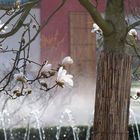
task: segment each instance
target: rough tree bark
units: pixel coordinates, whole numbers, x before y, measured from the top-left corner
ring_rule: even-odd
[[[97,73],[97,80],[96,95],[95,114],[94,118],[93,135],[93,140],[127,140],[128,138],[128,130],[129,108],[130,94],[129,96],[130,90],[131,82],[131,60],[130,56],[122,54],[107,53],[103,52],[102,52],[99,60]]]
[[[79,0],[81,4],[85,7],[90,14],[94,21],[102,29],[103,33],[104,45],[104,49],[100,56],[97,71],[96,94],[95,104],[94,123],[93,128],[94,131],[93,140],[128,140],[128,130],[129,108],[130,96],[131,74],[131,58],[125,53],[126,49],[125,42],[127,34],[129,28],[125,20],[125,9],[124,0],[107,0],[106,3],[105,14],[104,19],[101,15],[93,3],[89,0]]]

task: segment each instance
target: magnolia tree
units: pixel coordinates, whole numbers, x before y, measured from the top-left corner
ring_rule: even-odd
[[[136,0],[132,3],[126,0],[107,0],[103,2],[106,7],[105,8],[104,17],[98,10],[98,6],[101,1],[97,0],[78,0],[81,5],[86,9],[91,16],[93,20],[96,24],[94,24],[92,32],[98,33],[101,38],[103,46],[99,59],[97,69],[96,95],[94,119],[93,134],[94,140],[103,140],[101,139],[110,140],[128,140],[128,130],[129,108],[130,97],[131,77],[131,55],[129,55],[128,50],[129,47],[133,48],[138,57],[138,34],[134,28],[140,24],[138,13],[138,9],[136,8],[134,3],[137,2]],[[14,5],[7,6],[0,6],[1,9],[5,10],[5,12],[0,18],[2,22],[2,17],[8,16],[8,20],[4,23],[1,22],[1,32],[0,36],[1,50],[2,53],[6,53],[10,51],[16,54],[14,60],[12,57],[13,63],[11,70],[0,80],[1,86],[0,91],[8,95],[12,98],[16,98],[20,96],[30,94],[32,89],[25,88],[30,84],[36,81],[41,85],[41,89],[47,91],[57,86],[62,87],[66,85],[73,86],[72,75],[67,74],[66,68],[65,64],[72,64],[73,60],[69,57],[67,57],[60,63],[56,69],[51,68],[53,67],[48,62],[48,60],[42,64],[38,64],[29,59],[29,53],[31,44],[35,39],[39,33],[48,23],[51,18],[68,0],[61,0],[59,5],[58,5],[42,25],[38,23],[35,16],[30,14],[30,10],[37,4],[42,0],[31,0],[23,4],[18,1],[16,1]],[[24,28],[19,44],[19,48],[15,49],[3,48],[3,42],[9,37],[15,34],[20,28]],[[32,63],[37,64],[40,68],[35,78],[29,80],[26,74],[26,69],[27,63]],[[46,81],[53,76],[57,74],[53,85],[49,88]],[[131,23],[127,17],[126,19],[127,14],[130,15],[130,11],[135,19]],[[28,14],[32,17],[29,23],[24,22]],[[11,21],[16,17],[19,17],[15,24],[10,25]],[[37,31],[31,38],[30,32],[31,28]],[[14,86],[9,86],[12,80],[16,80]],[[27,34],[28,36],[28,40],[24,39]],[[16,87],[17,83],[20,84],[20,87]],[[25,55],[25,49],[27,53]]]
[[[65,57],[58,65],[58,66],[53,67],[48,61],[46,57],[46,61],[42,64],[36,62],[30,59],[30,50],[31,44],[35,39],[40,32],[45,26],[58,9],[55,9],[55,10],[46,20],[43,25],[39,24],[36,18],[36,15],[32,15],[30,12],[31,9],[39,3],[39,1],[32,0],[28,2],[23,4],[18,1],[18,0],[12,5],[6,6],[2,5],[0,9],[3,9],[3,14],[0,18],[0,53],[4,53],[4,54],[8,55],[8,53],[12,53],[10,60],[12,61],[10,71],[9,69],[7,73],[5,72],[1,78],[0,83],[0,92],[5,94],[7,95],[12,99],[16,99],[17,97],[24,96],[28,95],[32,93],[32,88],[31,88],[34,83],[38,84],[38,88],[46,92],[57,87],[59,87],[63,88],[68,86],[71,87],[73,86],[73,76],[69,74],[67,74],[67,70],[66,70],[69,65],[73,64],[73,59],[69,56]],[[19,36],[20,40],[21,41],[17,42],[20,46],[16,48],[12,47],[14,48],[9,47],[10,45],[6,47],[5,48],[3,44],[7,41],[7,39],[18,32],[22,27],[22,29],[21,36]],[[32,64],[37,66],[38,68],[34,77],[34,78],[28,75],[28,64]],[[25,20],[28,15],[30,15],[30,21],[25,21]],[[35,34],[31,37],[31,30],[35,30]],[[3,19],[7,19],[7,21],[3,23]],[[49,84],[50,79],[54,81]],[[63,5],[61,5],[57,8],[59,8]],[[14,24],[13,23],[14,20],[16,20]],[[15,19],[15,17],[19,17],[17,18]]]
[[[131,75],[132,80],[139,82],[140,78],[139,71],[140,70],[139,67],[140,66],[139,59],[140,59],[139,55],[140,51],[139,46],[139,40],[138,31],[137,33],[136,29],[130,29],[127,36],[127,51],[128,54],[131,55],[132,59],[132,71]],[[100,53],[103,48],[103,32],[99,26],[95,23],[93,23],[93,27],[92,28],[91,33],[95,33],[97,36],[97,52]],[[138,94],[134,94],[134,96],[129,96],[133,99],[138,99],[139,97],[139,91]]]
[[[97,73],[96,92],[95,109],[93,130],[93,134],[94,140],[99,140],[103,139],[108,140],[128,140],[128,130],[129,110],[130,98],[131,76],[131,52],[127,50],[134,50],[135,54],[138,56],[139,47],[138,46],[139,41],[137,32],[134,28],[140,24],[139,16],[138,11],[135,4],[139,2],[134,0],[132,4],[130,1],[124,0],[110,0],[104,1],[105,9],[104,16],[102,16],[97,7],[101,2],[97,0],[95,1],[85,0],[78,0],[87,10],[93,19],[96,24],[94,24],[92,32],[98,33],[102,42],[103,47],[100,55],[98,60]],[[130,17],[130,14],[134,16]],[[129,17],[131,18],[131,23],[130,21]]]

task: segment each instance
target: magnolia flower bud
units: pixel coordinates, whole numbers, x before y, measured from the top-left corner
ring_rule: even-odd
[[[52,64],[48,64],[48,60],[42,68],[41,71],[41,75],[45,77],[49,71],[50,73],[52,69]]]
[[[56,81],[57,85],[61,87],[62,88],[64,88],[64,82],[62,81]]]
[[[22,38],[21,41],[22,45],[25,45],[25,38]]]
[[[20,97],[22,94],[19,92],[17,92],[16,95],[18,97]]]
[[[27,93],[30,94],[32,93],[32,89],[27,89]]]
[[[128,33],[128,35],[135,37],[133,38],[136,39],[137,39],[138,35],[137,31],[135,29],[131,29]]]
[[[34,22],[32,25],[32,28],[37,28],[37,26]]]
[[[48,86],[45,80],[41,79],[40,82],[41,86],[45,87],[46,89]]]
[[[4,51],[3,50],[3,47],[1,45],[0,47],[0,52]]]
[[[14,94],[19,93],[21,92],[19,91],[21,90],[17,89],[13,91]]]
[[[16,0],[15,7],[16,9],[20,9],[20,1],[18,0]]]
[[[5,33],[6,31],[5,30],[9,27],[5,26],[4,27],[1,31],[2,26],[3,28],[4,23],[1,22],[1,19],[0,21],[0,32],[1,32]]]
[[[96,33],[102,35],[103,33],[103,32],[99,26],[95,23],[94,22],[93,27],[91,31],[91,33]]]
[[[62,61],[62,65],[65,65],[63,66],[68,65],[74,64],[73,63],[73,59],[69,56],[65,57]]]
[[[49,74],[50,76],[54,76],[55,74],[55,72],[54,71],[50,71]]]
[[[23,73],[22,72],[14,75],[15,80],[25,83],[27,82],[27,79]]]
[[[21,91],[18,89],[16,89],[12,92],[18,97],[22,96],[21,95]]]

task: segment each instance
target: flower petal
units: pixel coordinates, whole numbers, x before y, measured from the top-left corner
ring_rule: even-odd
[[[63,79],[61,78],[66,75],[67,71],[64,69],[62,68],[64,67],[60,67],[58,71],[57,78],[57,80]]]
[[[69,56],[65,57],[62,61],[62,65],[69,65],[73,64],[73,59]]]

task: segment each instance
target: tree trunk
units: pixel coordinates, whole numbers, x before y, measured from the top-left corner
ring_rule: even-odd
[[[98,63],[97,78],[96,94],[95,107],[94,123],[93,130],[93,140],[128,140],[128,129],[129,109],[130,96],[131,78],[131,59],[129,55],[123,54],[108,53],[102,52]]]

